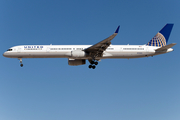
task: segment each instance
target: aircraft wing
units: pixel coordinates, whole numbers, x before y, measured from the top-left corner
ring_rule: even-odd
[[[104,52],[111,43],[111,41],[118,33],[120,26],[118,26],[114,34],[113,34],[107,38],[96,44],[91,46],[90,47],[85,49],[84,51],[88,53],[92,56],[94,56],[94,58],[98,56],[98,57],[101,56],[102,56],[103,50]]]
[[[163,47],[157,49],[154,51],[164,51],[174,46],[175,44],[176,46],[176,43],[172,43],[172,44],[167,45]]]

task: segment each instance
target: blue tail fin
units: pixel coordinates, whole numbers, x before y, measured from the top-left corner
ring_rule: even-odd
[[[167,43],[172,29],[174,24],[166,24],[152,39],[146,44],[149,46],[154,46],[161,47],[166,46],[166,42]]]

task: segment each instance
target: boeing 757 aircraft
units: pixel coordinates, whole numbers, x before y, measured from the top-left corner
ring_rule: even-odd
[[[90,64],[89,68],[95,69],[98,64],[98,63],[101,59],[116,58],[128,58],[126,59],[135,58],[139,58],[146,57],[163,54],[166,53],[173,51],[172,47],[177,44],[175,43],[174,43],[167,45],[168,40],[173,26],[173,24],[166,24],[147,44],[143,45],[111,45],[111,41],[118,33],[120,26],[118,26],[114,34],[96,44],[92,45],[25,45],[15,46],[8,49],[3,55],[3,56],[11,58],[18,58],[20,61],[20,66],[23,67],[22,60],[22,58],[68,58],[68,64],[72,66],[75,66],[82,65],[86,64],[86,60],[88,60]]]

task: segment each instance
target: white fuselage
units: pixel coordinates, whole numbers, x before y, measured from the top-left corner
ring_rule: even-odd
[[[91,46],[92,45],[23,45],[19,46],[15,46],[10,48],[8,52],[7,50],[3,55],[3,56],[11,58],[59,58],[86,59],[90,59],[91,57],[86,53],[83,55],[75,55],[77,56],[72,55],[73,51],[82,51],[87,48]],[[144,45],[111,45],[103,52],[103,56],[102,57],[98,57],[97,59],[116,58],[136,58],[152,56],[169,52],[173,51],[172,47],[171,49],[170,47],[167,51],[157,52],[155,50],[161,47],[148,46]]]

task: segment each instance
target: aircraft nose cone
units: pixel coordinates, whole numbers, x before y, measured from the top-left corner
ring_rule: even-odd
[[[7,57],[7,53],[5,51],[3,54],[4,57]]]

